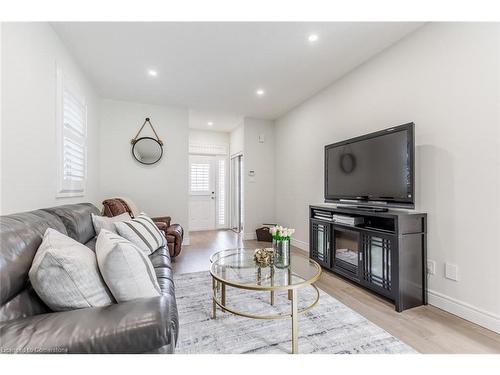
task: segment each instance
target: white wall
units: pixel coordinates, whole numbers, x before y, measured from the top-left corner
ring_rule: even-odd
[[[271,121],[248,118],[244,118],[243,174],[244,208],[244,233],[245,239],[251,239],[255,238],[255,229],[261,227],[263,223],[273,222],[275,217],[274,206],[274,123]],[[256,172],[254,177],[249,176],[250,171]],[[263,137],[264,143],[259,141],[259,136]]]
[[[97,95],[48,23],[3,23],[2,40],[1,88],[2,92],[1,187],[1,204],[0,213],[5,214],[83,201],[98,203],[99,174],[98,170],[99,150],[98,130],[99,104]],[[67,76],[78,85],[85,96],[88,107],[87,132],[88,136],[87,165],[87,183],[85,196],[76,198],[56,198],[57,166],[56,122],[56,63],[62,66]]]
[[[139,209],[151,216],[167,215],[172,217],[172,222],[178,223],[187,228],[188,224],[188,113],[186,109],[173,107],[141,104],[121,101],[107,100],[101,100],[101,122],[100,126],[101,152],[101,199],[117,196],[122,196],[131,198]],[[150,117],[152,123],[160,138],[164,143],[164,153],[162,159],[156,165],[142,165],[132,157],[130,140],[134,137],[146,117]],[[147,126],[140,135],[152,135],[152,130]]]
[[[242,123],[230,133],[230,156],[245,152],[244,151],[244,124]]]
[[[277,121],[276,130],[276,211],[278,222],[297,228],[296,239],[308,244],[308,204],[323,202],[323,146],[340,140],[411,121],[416,123],[416,193],[417,209],[428,213],[428,258],[437,261],[437,273],[429,278],[430,303],[500,332],[500,247],[498,243],[500,209],[497,198],[500,190],[500,68],[500,24],[429,24],[362,66]],[[458,283],[444,278],[444,261],[458,265],[460,274]]]
[[[214,144],[219,145],[223,144],[229,146],[230,142],[230,134],[227,132],[211,131],[207,130],[189,129],[189,142],[199,143],[204,144]]]

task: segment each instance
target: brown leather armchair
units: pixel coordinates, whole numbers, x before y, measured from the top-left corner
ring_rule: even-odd
[[[169,251],[171,258],[175,257],[179,255],[182,249],[183,233],[183,228],[178,224],[171,224],[171,217],[167,216],[162,217],[154,217],[152,219],[160,230],[164,232],[166,238]],[[110,217],[116,216],[126,212],[133,218],[134,214],[128,203],[123,198],[111,198],[103,201],[103,215]]]

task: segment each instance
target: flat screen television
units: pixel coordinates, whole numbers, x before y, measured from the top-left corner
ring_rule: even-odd
[[[414,208],[414,123],[409,123],[403,125],[372,133],[325,146],[325,202],[374,207],[378,206],[391,207]]]

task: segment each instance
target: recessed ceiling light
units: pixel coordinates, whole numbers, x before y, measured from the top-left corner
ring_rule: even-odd
[[[148,69],[148,72],[149,76],[156,77],[158,74],[159,73],[155,70],[150,69],[149,71]]]
[[[211,125],[212,127],[214,123],[212,121],[208,121],[210,122],[207,122],[207,125],[211,127]]]
[[[316,42],[317,40],[318,42],[319,36],[316,34],[310,34],[308,37],[308,41],[312,43]]]
[[[262,89],[257,89],[256,91],[256,95],[259,96],[263,96],[265,95],[265,91]]]

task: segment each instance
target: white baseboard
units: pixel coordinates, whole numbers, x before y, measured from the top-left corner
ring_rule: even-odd
[[[432,305],[472,322],[489,329],[500,334],[500,316],[473,306],[465,302],[453,298],[432,290],[428,290],[428,302]]]
[[[307,242],[292,238],[290,242],[291,242],[291,245],[296,247],[308,253],[309,251],[309,245]]]
[[[185,246],[190,245],[190,238],[188,233],[185,233],[185,234],[183,238],[182,245]]]
[[[243,238],[245,240],[255,240],[256,238],[256,234],[255,232],[252,232],[248,233],[244,233]]]

